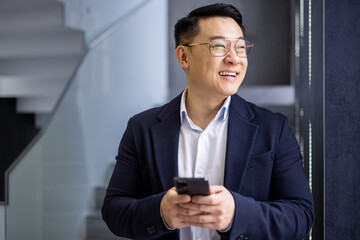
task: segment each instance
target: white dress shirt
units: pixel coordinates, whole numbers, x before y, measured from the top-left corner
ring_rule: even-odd
[[[181,124],[178,153],[178,173],[179,177],[204,177],[208,179],[210,185],[223,185],[224,177],[225,160],[227,137],[229,107],[231,96],[227,98],[215,117],[204,130],[194,124],[187,114],[185,101],[187,92],[187,90],[185,90],[182,95],[180,112]],[[215,240],[220,239],[220,237],[215,230],[196,227],[193,226],[180,229],[180,240]]]

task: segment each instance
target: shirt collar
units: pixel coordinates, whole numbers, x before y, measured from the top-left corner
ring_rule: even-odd
[[[229,114],[229,107],[231,99],[231,96],[228,96],[225,101],[223,105],[215,117],[215,119],[219,119],[223,121],[226,120]],[[185,90],[182,94],[181,99],[180,112],[180,116],[181,124],[183,124],[183,120],[186,119],[188,120],[188,115],[186,109],[186,101],[185,101],[187,93],[187,89],[185,89]]]

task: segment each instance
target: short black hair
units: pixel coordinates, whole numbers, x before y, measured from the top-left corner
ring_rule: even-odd
[[[199,33],[200,29],[199,30],[198,20],[202,18],[215,17],[229,17],[235,20],[245,34],[245,29],[242,23],[242,16],[240,13],[233,5],[220,3],[215,4],[207,5],[196,9],[192,11],[185,17],[180,19],[175,25],[174,34],[176,47],[182,44],[185,44],[185,41],[191,41],[193,37],[194,37]]]

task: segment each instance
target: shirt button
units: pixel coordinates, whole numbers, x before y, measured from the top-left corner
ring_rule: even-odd
[[[197,171],[198,174],[202,174],[203,173],[203,169],[202,168],[198,168]]]

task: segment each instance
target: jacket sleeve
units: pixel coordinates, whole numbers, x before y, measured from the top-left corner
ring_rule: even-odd
[[[136,239],[153,239],[170,232],[165,226],[160,215],[160,204],[165,192],[144,196],[144,186],[137,152],[132,133],[131,118],[120,144],[118,154],[116,158],[117,160],[114,171],[109,183],[102,209],[102,216],[109,228],[115,235],[125,237]]]
[[[231,192],[235,200],[236,209],[232,227],[230,231],[226,233],[219,233],[226,239],[267,239],[272,240],[291,239],[296,240],[305,238],[309,232],[313,223],[314,219],[312,196],[307,179],[303,170],[302,159],[297,142],[285,118],[280,135],[274,150],[269,196],[269,201],[260,201],[237,192]]]

